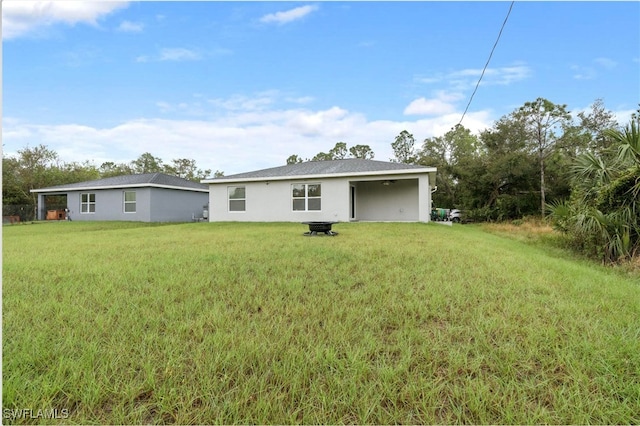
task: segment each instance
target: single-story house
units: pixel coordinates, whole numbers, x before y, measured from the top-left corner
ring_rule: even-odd
[[[148,173],[150,174],[127,175],[31,190],[38,195],[38,220],[44,220],[47,216],[47,198],[56,199],[66,196],[66,204],[70,220],[87,221],[130,221],[153,222],[187,222],[203,217],[208,199],[208,185],[161,173]]]
[[[202,183],[209,184],[209,221],[281,221],[285,222],[326,221],[342,222],[351,221],[412,221],[429,222],[431,209],[431,195],[435,188],[436,168],[399,163],[360,159],[344,159],[327,161],[311,161],[203,180]]]

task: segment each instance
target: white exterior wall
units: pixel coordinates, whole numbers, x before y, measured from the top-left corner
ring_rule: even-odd
[[[430,222],[432,204],[431,193],[431,183],[428,175],[423,175],[418,178],[419,183],[418,188],[418,220],[421,222]],[[435,174],[434,177],[435,180]]]
[[[351,220],[351,187],[355,185],[356,195],[355,206],[356,212],[355,221],[417,221],[426,222],[430,221],[431,203],[431,189],[428,173],[410,176],[405,175],[361,176],[330,178],[262,181],[254,182],[228,182],[222,181],[209,184],[209,218],[210,222],[227,221],[281,222],[332,221],[346,222]],[[321,211],[292,211],[292,187],[294,183],[322,184]],[[229,212],[228,187],[245,186],[245,212]],[[387,186],[381,183],[385,180],[396,180],[393,184]]]
[[[356,182],[356,220],[369,221],[419,221],[418,183],[418,179],[409,179],[405,180],[397,180],[393,183],[388,185],[383,185],[381,181]]]
[[[349,221],[349,199],[350,189],[349,180],[344,178],[325,178],[321,179],[296,180],[292,181],[248,182],[237,183],[225,182],[210,184],[209,201],[209,214],[211,222],[222,221],[298,222],[311,221]],[[294,183],[321,184],[321,211],[293,211],[292,194],[292,187]],[[246,205],[244,212],[229,212],[228,188],[232,186],[245,186]]]

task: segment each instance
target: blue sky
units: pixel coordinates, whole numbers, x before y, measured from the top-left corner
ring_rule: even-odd
[[[379,161],[392,158],[391,142],[404,129],[413,134],[419,146],[426,137],[440,136],[459,122],[510,7],[511,2],[169,2],[104,2],[3,0],[3,23],[3,153],[10,156],[23,147],[43,144],[56,151],[62,161],[128,162],[148,151],[168,164],[174,158],[194,158],[200,168],[235,173],[282,165],[291,153],[308,158],[339,143],[370,145]],[[601,98],[624,124],[640,102],[640,2],[516,2],[486,72],[462,124],[477,133],[526,102],[542,97],[567,106],[574,115]]]

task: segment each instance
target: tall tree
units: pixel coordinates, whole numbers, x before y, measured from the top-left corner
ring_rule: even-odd
[[[343,142],[338,142],[329,152],[330,155],[332,159],[336,160],[337,159],[344,159],[347,155],[348,153],[347,144]]]
[[[64,184],[88,181],[99,179],[101,175],[97,167],[87,160],[80,162],[63,163],[59,168],[60,177],[56,181],[60,184]]]
[[[20,205],[35,207],[37,202],[37,194],[30,192],[34,189],[63,184],[92,180],[99,177],[98,169],[87,161],[66,163],[61,162],[56,152],[43,145],[32,148],[27,147],[18,151],[15,157],[3,157],[3,207]],[[33,217],[30,213],[26,217]],[[24,212],[24,207],[20,210]]]
[[[437,191],[433,194],[432,199],[435,207],[454,207],[457,186],[454,180],[449,160],[451,151],[446,138],[441,135],[436,137],[426,138],[423,142],[422,148],[418,151],[417,158],[417,163],[426,166],[437,168],[436,177]]]
[[[349,148],[349,153],[353,158],[368,159],[373,159],[375,155],[373,151],[369,145],[358,144]]]
[[[590,112],[579,112],[577,116],[579,120],[579,126],[588,137],[588,144],[586,148],[592,152],[602,152],[611,146],[610,138],[606,136],[607,129],[616,129],[618,126],[614,113],[606,109],[602,99],[596,99],[590,108]]]
[[[41,144],[33,148],[26,147],[18,151],[17,163],[14,163],[17,183],[16,187],[19,197],[25,202],[35,205],[37,200],[37,194],[31,193],[30,190],[59,184],[55,180],[51,170],[60,166],[60,160],[56,152]]]
[[[415,148],[414,149],[415,142],[414,135],[405,130],[403,130],[395,139],[391,145],[394,152],[395,158],[390,160],[395,162],[406,163],[413,163],[416,161]]]
[[[132,174],[134,173],[132,168],[130,164],[119,163],[111,162],[103,162],[98,169],[101,178],[105,178]]]
[[[480,142],[477,136],[473,135],[470,130],[461,125],[457,125],[444,135],[444,143],[448,150],[448,171],[453,182],[455,183],[456,189],[454,196],[454,205],[459,206],[463,206],[463,201],[462,196],[466,193],[465,191],[470,182],[477,178],[478,169],[481,165],[480,146]]]
[[[2,163],[2,199],[4,205],[30,204],[30,197],[21,189],[20,172],[20,161],[16,158],[3,156]]]
[[[469,172],[472,176],[461,189],[464,199],[478,209],[478,219],[487,220],[499,220],[515,218],[537,211],[538,194],[535,182],[537,177],[535,156],[526,149],[527,141],[523,125],[520,121],[515,120],[510,116],[504,116],[497,121],[492,128],[483,131],[480,135],[481,147],[479,160],[474,162]]]
[[[300,156],[295,154],[288,157],[285,164],[296,164],[305,161],[322,161],[335,160],[349,158],[373,159],[375,155],[369,145],[356,145],[349,148],[345,142],[339,142],[327,152],[319,152],[310,160],[303,160]]]
[[[137,174],[156,173],[164,171],[163,166],[162,160],[158,157],[154,157],[151,153],[145,152],[137,159],[132,161],[131,165],[133,172]]]
[[[532,102],[527,102],[521,107],[513,113],[513,117],[523,123],[526,133],[528,141],[537,155],[540,177],[540,204],[541,214],[544,218],[546,208],[545,161],[547,157],[553,153],[553,149],[556,143],[561,137],[564,130],[569,124],[571,119],[571,115],[566,109],[566,105],[555,104],[548,100],[543,98],[539,98]]]
[[[197,182],[208,177],[211,173],[211,169],[203,170],[197,168],[196,161],[197,160],[185,158],[181,158],[177,159],[173,159],[171,165],[164,165],[164,173],[180,177],[189,180]]]
[[[333,160],[344,159],[348,153],[347,144],[343,142],[338,142],[335,146],[326,153],[325,152],[321,152],[315,155],[312,159],[312,161],[322,161]]]
[[[287,165],[291,164],[295,164],[302,163],[303,161],[301,157],[298,155],[294,154],[292,155],[291,155],[287,158],[286,163]]]
[[[311,160],[312,161],[327,161],[332,160],[334,159],[332,155],[330,153],[320,152],[314,156]]]

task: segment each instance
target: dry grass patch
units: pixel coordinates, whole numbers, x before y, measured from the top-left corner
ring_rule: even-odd
[[[534,240],[551,237],[558,237],[560,234],[552,228],[552,227],[547,221],[531,218],[524,220],[516,220],[508,222],[488,223],[480,225],[489,232],[504,234],[526,240]]]
[[[536,218],[529,218],[524,220],[516,220],[508,222],[490,223],[486,223],[479,225],[483,230],[491,233],[513,239],[530,244],[537,245],[551,251],[558,256],[571,257],[578,259],[585,259],[582,255],[578,253],[578,250],[571,246],[570,240],[560,232],[553,229],[549,222]],[[638,253],[630,259],[614,264],[607,265],[617,272],[628,276],[632,278],[640,280],[640,253]],[[591,262],[598,262],[592,259]]]

